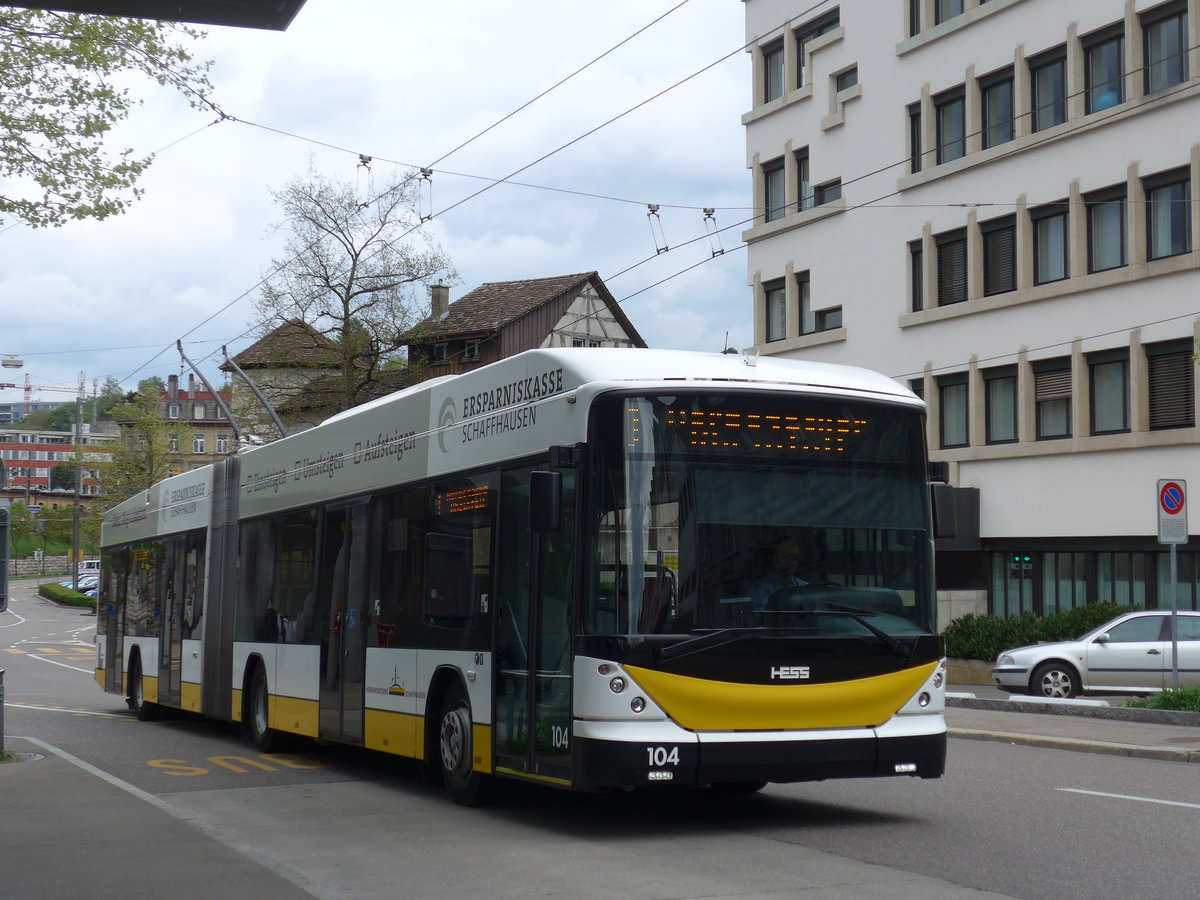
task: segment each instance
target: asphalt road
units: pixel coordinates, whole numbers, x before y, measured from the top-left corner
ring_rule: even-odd
[[[704,790],[589,796],[522,787],[498,807],[472,811],[449,803],[438,788],[422,782],[416,765],[348,748],[299,745],[291,755],[258,755],[232,727],[184,716],[157,723],[138,723],[118,697],[102,693],[91,678],[88,629],[94,620],[25,597],[14,605],[14,616],[0,616],[0,667],[7,668],[6,732],[50,743],[164,805],[179,819],[316,897],[506,898],[551,897],[622,898],[972,898],[1001,897],[1105,900],[1195,896],[1200,877],[1193,837],[1200,817],[1200,781],[1191,765],[952,739],[947,776],[937,781],[895,779],[770,786],[757,796],[726,797]],[[221,882],[225,900],[242,896],[236,883]],[[0,797],[0,834],[23,823],[4,820]]]

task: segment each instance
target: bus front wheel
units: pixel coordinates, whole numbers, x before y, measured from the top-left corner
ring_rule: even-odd
[[[158,705],[145,701],[140,659],[136,659],[130,667],[129,678],[129,685],[127,701],[129,707],[140,721],[152,721],[159,718],[159,710]]]
[[[488,792],[488,777],[473,770],[473,724],[469,699],[461,684],[457,683],[448,689],[442,705],[438,725],[438,750],[442,780],[451,799],[460,804],[469,806],[484,803]]]

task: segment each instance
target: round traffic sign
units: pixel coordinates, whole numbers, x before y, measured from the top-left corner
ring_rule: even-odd
[[[1160,506],[1165,513],[1172,516],[1181,514],[1185,504],[1185,491],[1178,482],[1170,481],[1162,485],[1159,497]]]

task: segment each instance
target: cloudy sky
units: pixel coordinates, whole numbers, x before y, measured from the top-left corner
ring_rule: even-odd
[[[219,377],[209,354],[244,349],[255,325],[252,297],[280,243],[267,227],[280,218],[268,192],[313,165],[319,172],[355,180],[365,192],[400,166],[427,166],[676,6],[674,11],[545,97],[433,166],[430,233],[448,252],[460,276],[451,300],[482,283],[597,270],[651,347],[714,350],[751,343],[751,312],[740,236],[751,198],[740,116],[748,107],[749,83],[742,4],[729,0],[614,0],[601,4],[539,0],[503,5],[483,0],[396,3],[392,0],[309,0],[286,32],[210,28],[196,54],[213,60],[214,101],[234,121],[195,111],[165,89],[138,85],[146,103],[120,131],[119,141],[157,159],[142,183],[147,195],[122,217],[49,229],[0,226],[0,354],[20,356],[24,370],[0,369],[1,380],[62,388],[115,376],[131,389],[140,378],[181,372],[176,338],[210,378]],[[600,129],[514,177],[524,186],[502,184],[458,206],[457,202],[604,124]],[[714,210],[725,252],[714,258],[702,210]],[[668,252],[657,253],[646,205],[656,203]],[[69,392],[34,391],[37,400],[70,400]],[[22,392],[6,389],[0,401],[20,400]],[[373,157],[369,170],[359,165],[359,153]]]

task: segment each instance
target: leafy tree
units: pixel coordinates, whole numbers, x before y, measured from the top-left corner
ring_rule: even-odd
[[[34,530],[34,518],[24,500],[13,500],[8,507],[9,515],[10,540],[14,555],[18,554],[24,547]]]
[[[79,469],[79,455],[77,453],[69,459],[60,459],[55,467],[50,470],[50,488],[75,491]]]
[[[127,399],[127,392],[122,388],[120,383],[115,377],[110,375],[106,379],[94,401],[97,421],[105,421],[110,419],[110,411],[116,406]]]
[[[318,335],[313,349],[321,364],[298,370],[295,359],[281,360],[277,368],[290,368],[283,385],[259,385],[274,403],[283,394],[290,394],[292,406],[305,405],[313,422],[398,387],[394,363],[403,345],[400,336],[428,314],[428,286],[435,278],[455,279],[449,258],[420,227],[418,174],[406,171],[368,196],[360,195],[352,181],[318,174],[310,165],[306,175],[293,178],[280,190],[271,193],[284,218],[273,227],[287,233],[284,256],[272,260],[271,271],[256,302],[260,337],[300,322]]]
[[[175,38],[201,39],[204,33],[188,27],[155,21],[0,7],[0,140],[1,215],[15,217],[34,227],[59,226],[73,219],[102,219],[121,212],[142,191],[134,185],[153,159],[135,156],[132,148],[110,152],[104,144],[109,132],[141,102],[125,87],[131,74],[177,90],[195,107],[207,106],[209,62],[198,62]]]
[[[109,416],[121,426],[121,440],[111,447],[109,460],[95,462],[106,502],[110,507],[181,470],[181,449],[184,445],[186,428],[180,423],[167,423],[160,418],[158,409],[159,391],[154,389],[155,379],[147,379],[139,384],[151,390],[140,391],[113,407]]]

